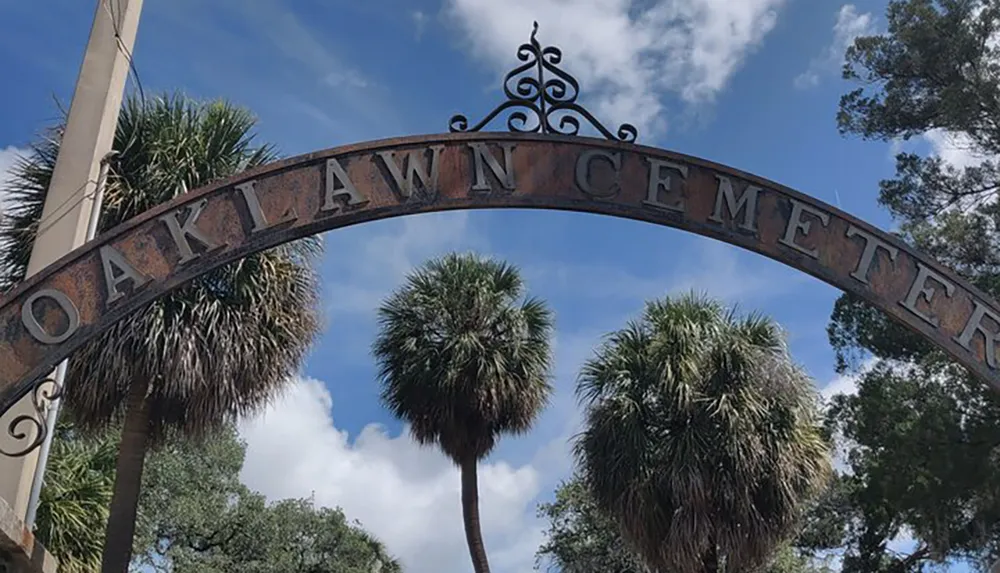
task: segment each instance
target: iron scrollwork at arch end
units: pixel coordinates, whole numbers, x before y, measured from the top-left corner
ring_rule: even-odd
[[[559,67],[563,57],[561,49],[552,46],[542,47],[537,39],[538,23],[534,22],[529,42],[520,46],[517,51],[517,58],[523,63],[508,73],[503,80],[503,90],[507,100],[499,105],[483,119],[470,128],[466,115],[458,114],[450,118],[449,127],[451,132],[479,132],[504,111],[513,109],[507,119],[507,127],[513,133],[547,133],[565,135],[578,135],[581,127],[581,122],[574,114],[579,115],[606,138],[613,141],[635,142],[638,134],[636,127],[628,123],[620,124],[615,135],[577,101],[580,95],[579,81]],[[535,75],[523,75],[533,70]]]
[[[50,404],[62,397],[63,389],[54,378],[47,377],[36,380],[29,391],[32,412],[18,415],[11,420],[6,429],[7,434],[17,445],[14,449],[8,450],[0,446],[0,453],[9,457],[24,457],[40,446],[46,439],[48,432],[48,427],[46,418],[47,410],[46,403]]]

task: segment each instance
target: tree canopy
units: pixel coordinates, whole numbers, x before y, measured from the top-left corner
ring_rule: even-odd
[[[984,567],[1000,555],[1000,403],[997,393],[872,306],[846,294],[836,302],[828,331],[842,371],[858,374],[858,393],[833,399],[829,413],[830,430],[847,446],[845,490],[840,510],[843,515],[842,544],[846,550],[844,571],[918,572],[929,563],[963,559]],[[995,0],[892,0],[887,7],[885,33],[856,39],[845,55],[844,77],[861,85],[842,97],[837,118],[842,133],[880,141],[946,142],[967,156],[963,164],[951,164],[939,155],[907,151],[896,155],[896,176],[880,183],[879,201],[897,220],[899,237],[931,255],[995,297],[1000,295],[1000,201],[1000,121],[1000,3]],[[892,551],[890,541],[902,535],[914,537],[915,549],[900,553]]]
[[[596,507],[585,485],[578,475],[559,484],[555,492],[555,499],[551,502],[540,504],[538,514],[548,522],[546,540],[536,553],[536,564],[540,570],[561,573],[652,573],[623,541],[615,523]],[[832,573],[831,559],[822,557],[812,547],[823,532],[813,524],[815,520],[806,520],[803,529],[793,543],[782,545],[762,573]],[[816,514],[826,515],[825,510]]]
[[[194,436],[260,410],[295,374],[320,327],[318,287],[312,264],[320,251],[319,238],[311,237],[255,253],[204,274],[131,313],[77,348],[68,360],[64,399],[79,428],[98,432],[124,417],[102,567],[109,571],[122,572],[128,565],[146,449],[156,446],[169,431],[181,431]],[[276,158],[272,146],[255,144],[256,119],[248,110],[224,101],[197,101],[179,94],[150,98],[130,94],[123,102],[112,143],[113,159],[109,162],[98,231],[106,231],[192,189],[255,167]],[[37,234],[49,224],[42,216],[59,153],[66,119],[31,146],[31,152],[16,163],[2,189],[5,194],[5,215],[0,221],[0,293],[23,281]],[[134,270],[124,274],[123,289],[138,288],[139,276]],[[192,221],[196,211],[187,210],[184,221]]]
[[[807,502],[821,491],[830,473],[829,447],[821,431],[817,397],[812,380],[790,359],[781,329],[772,319],[752,312],[744,316],[712,299],[691,294],[648,302],[641,317],[612,333],[581,370],[577,389],[584,405],[584,426],[574,447],[581,476],[596,506],[615,522],[623,538],[649,568],[658,571],[703,572],[752,570],[769,562],[775,550],[792,537]]]
[[[272,502],[240,483],[246,446],[231,425],[200,440],[169,437],[162,448],[150,455],[144,475],[132,564],[175,573],[283,573],[290,570],[312,573],[399,573],[401,566],[381,542],[338,509],[318,507],[309,499],[291,499]],[[39,509],[36,533],[44,545],[61,560],[60,572],[93,573],[99,571],[118,434],[112,430],[97,436],[81,435],[65,420],[54,443]]]

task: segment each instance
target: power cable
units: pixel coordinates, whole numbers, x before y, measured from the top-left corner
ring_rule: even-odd
[[[134,59],[130,51],[125,45],[121,38],[117,15],[112,6],[112,0],[104,0],[103,4],[110,17],[116,41],[120,52],[125,56],[129,66],[131,74],[139,92],[141,101],[145,103],[145,96],[141,81],[136,67],[134,63]]]
[[[112,0],[101,0],[101,4],[109,16],[118,50],[126,59],[131,76],[138,90],[141,104],[145,107],[146,98],[140,77],[131,52],[126,46],[121,37],[119,22],[119,16],[122,12],[119,0],[113,3]],[[68,214],[71,209],[86,199],[94,197],[94,192],[79,194],[90,184],[97,183],[91,179],[81,185],[64,199],[48,217],[41,219],[38,224],[37,235],[40,235]],[[120,156],[126,153],[137,141],[137,133],[133,130],[128,142],[118,155]]]
[[[130,74],[138,90],[142,108],[144,109],[146,104],[146,100],[141,80],[132,54],[126,46],[121,38],[118,20],[118,16],[115,12],[110,0],[102,0],[102,3],[109,15],[114,33],[119,52],[124,55],[129,66]],[[128,150],[134,145],[137,139],[137,133],[133,131],[128,142],[118,155],[125,155]],[[118,7],[118,12],[121,13],[120,0],[116,0],[119,2]]]
[[[97,190],[78,195],[89,184],[96,184],[96,181],[91,179],[79,187],[58,206],[56,211],[52,213],[47,217],[43,218],[39,221],[36,238],[53,226],[64,217],[69,214],[70,210],[84,200],[93,198]],[[61,213],[58,211],[65,206],[65,210]]]

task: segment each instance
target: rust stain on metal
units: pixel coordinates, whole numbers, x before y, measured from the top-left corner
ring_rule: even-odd
[[[579,211],[636,219],[690,231],[758,252],[862,297],[938,345],[998,389],[1000,380],[992,350],[1000,336],[1000,312],[996,303],[956,275],[892,237],[824,203],[761,178],[702,160],[626,142],[551,135],[496,133],[457,133],[379,141],[318,152],[279,162],[185,194],[130,221],[73,252],[25,282],[0,303],[0,409],[7,409],[65,356],[129,312],[201,274],[253,252],[316,233],[360,223],[414,213],[474,208],[537,208]],[[135,290],[127,279],[114,286],[123,296],[110,303],[100,249],[109,246],[149,282]],[[38,293],[62,293],[78,315],[78,326],[68,333],[72,320],[55,299]],[[32,295],[38,297],[27,321],[21,310]],[[40,340],[27,325],[33,321],[45,336]],[[171,217],[178,223],[173,229],[163,219]],[[247,201],[246,189],[257,201]]]

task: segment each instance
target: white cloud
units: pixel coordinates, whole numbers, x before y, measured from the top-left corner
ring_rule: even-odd
[[[923,138],[931,145],[932,153],[957,169],[978,165],[987,157],[969,137],[962,133],[951,133],[938,129],[934,129],[923,134]]]
[[[696,243],[695,248],[682,252],[673,252],[663,261],[650,261],[649,268],[654,274],[640,276],[624,270],[621,266],[601,264],[586,265],[554,264],[549,263],[525,268],[526,274],[533,284],[552,284],[564,288],[569,296],[590,298],[606,302],[612,300],[629,302],[639,311],[643,302],[652,298],[685,293],[689,291],[704,292],[730,303],[739,303],[787,294],[807,282],[815,283],[816,279],[760,256],[746,256],[743,251],[720,241],[699,237],[691,237]]]
[[[360,314],[371,314],[385,296],[400,284],[409,272],[429,258],[442,255],[453,250],[470,250],[486,247],[486,241],[468,224],[469,212],[446,212],[406,216],[401,218],[367,223],[364,227],[331,233],[326,238],[326,252],[331,253],[324,271],[324,285],[329,303],[328,309],[335,315]]]
[[[629,121],[643,130],[661,130],[664,125],[662,97],[674,92],[686,103],[710,103],[775,25],[778,11],[787,0],[653,0],[510,0],[502,3],[477,0],[446,0],[446,13],[462,30],[475,55],[492,63],[500,73],[514,68],[516,47],[527,41],[534,20],[540,23],[539,39],[542,44],[560,46],[565,53],[564,68],[581,80],[584,94],[594,96],[594,112],[610,126]]]
[[[803,89],[813,87],[819,84],[822,75],[836,71],[842,63],[845,52],[857,37],[876,34],[874,19],[871,13],[865,13],[859,14],[856,7],[852,4],[845,4],[839,9],[833,29],[833,38],[831,44],[818,56],[811,61],[807,69],[795,78],[793,83],[796,88]]]
[[[209,90],[231,92],[235,89],[248,93],[241,102],[267,116],[267,110],[292,119],[292,125],[284,125],[282,120],[271,119],[269,129],[293,134],[281,146],[286,153],[303,144],[303,135],[329,146],[331,134],[341,142],[400,133],[401,124],[386,87],[370,70],[361,68],[344,55],[334,35],[328,34],[327,15],[340,27],[352,17],[341,8],[332,7],[318,17],[314,10],[310,18],[289,3],[276,0],[219,0],[208,6],[197,0],[173,0],[152,6],[156,18],[187,51],[195,50],[203,55],[192,69]],[[192,11],[199,13],[200,18],[190,18]]]
[[[853,395],[857,393],[857,385],[861,378],[877,364],[878,360],[872,357],[868,357],[855,371],[839,374],[826,384],[821,387],[820,391],[821,397],[825,400],[829,400],[834,396],[841,394],[848,395]]]
[[[356,70],[347,69],[345,70],[338,70],[330,72],[323,81],[328,85],[333,88],[349,87],[356,88],[364,88],[369,86],[369,81]]]
[[[425,12],[418,10],[413,10],[411,14],[415,38],[418,42],[421,39],[425,31],[429,21],[429,17]]]
[[[285,396],[260,417],[244,425],[242,434],[249,444],[242,477],[247,485],[273,498],[314,496],[317,505],[342,507],[349,517],[359,519],[365,528],[379,536],[412,573],[443,573],[467,571],[469,566],[462,522],[459,473],[456,467],[435,448],[418,446],[408,435],[390,436],[379,426],[369,425],[352,441],[345,431],[337,429],[331,411],[333,404],[329,393],[318,380],[299,380]],[[503,461],[483,462],[478,471],[483,534],[496,571],[531,571],[533,555],[542,538],[542,530],[534,516],[534,500],[540,492],[541,479],[538,471],[529,465],[514,467]]]

